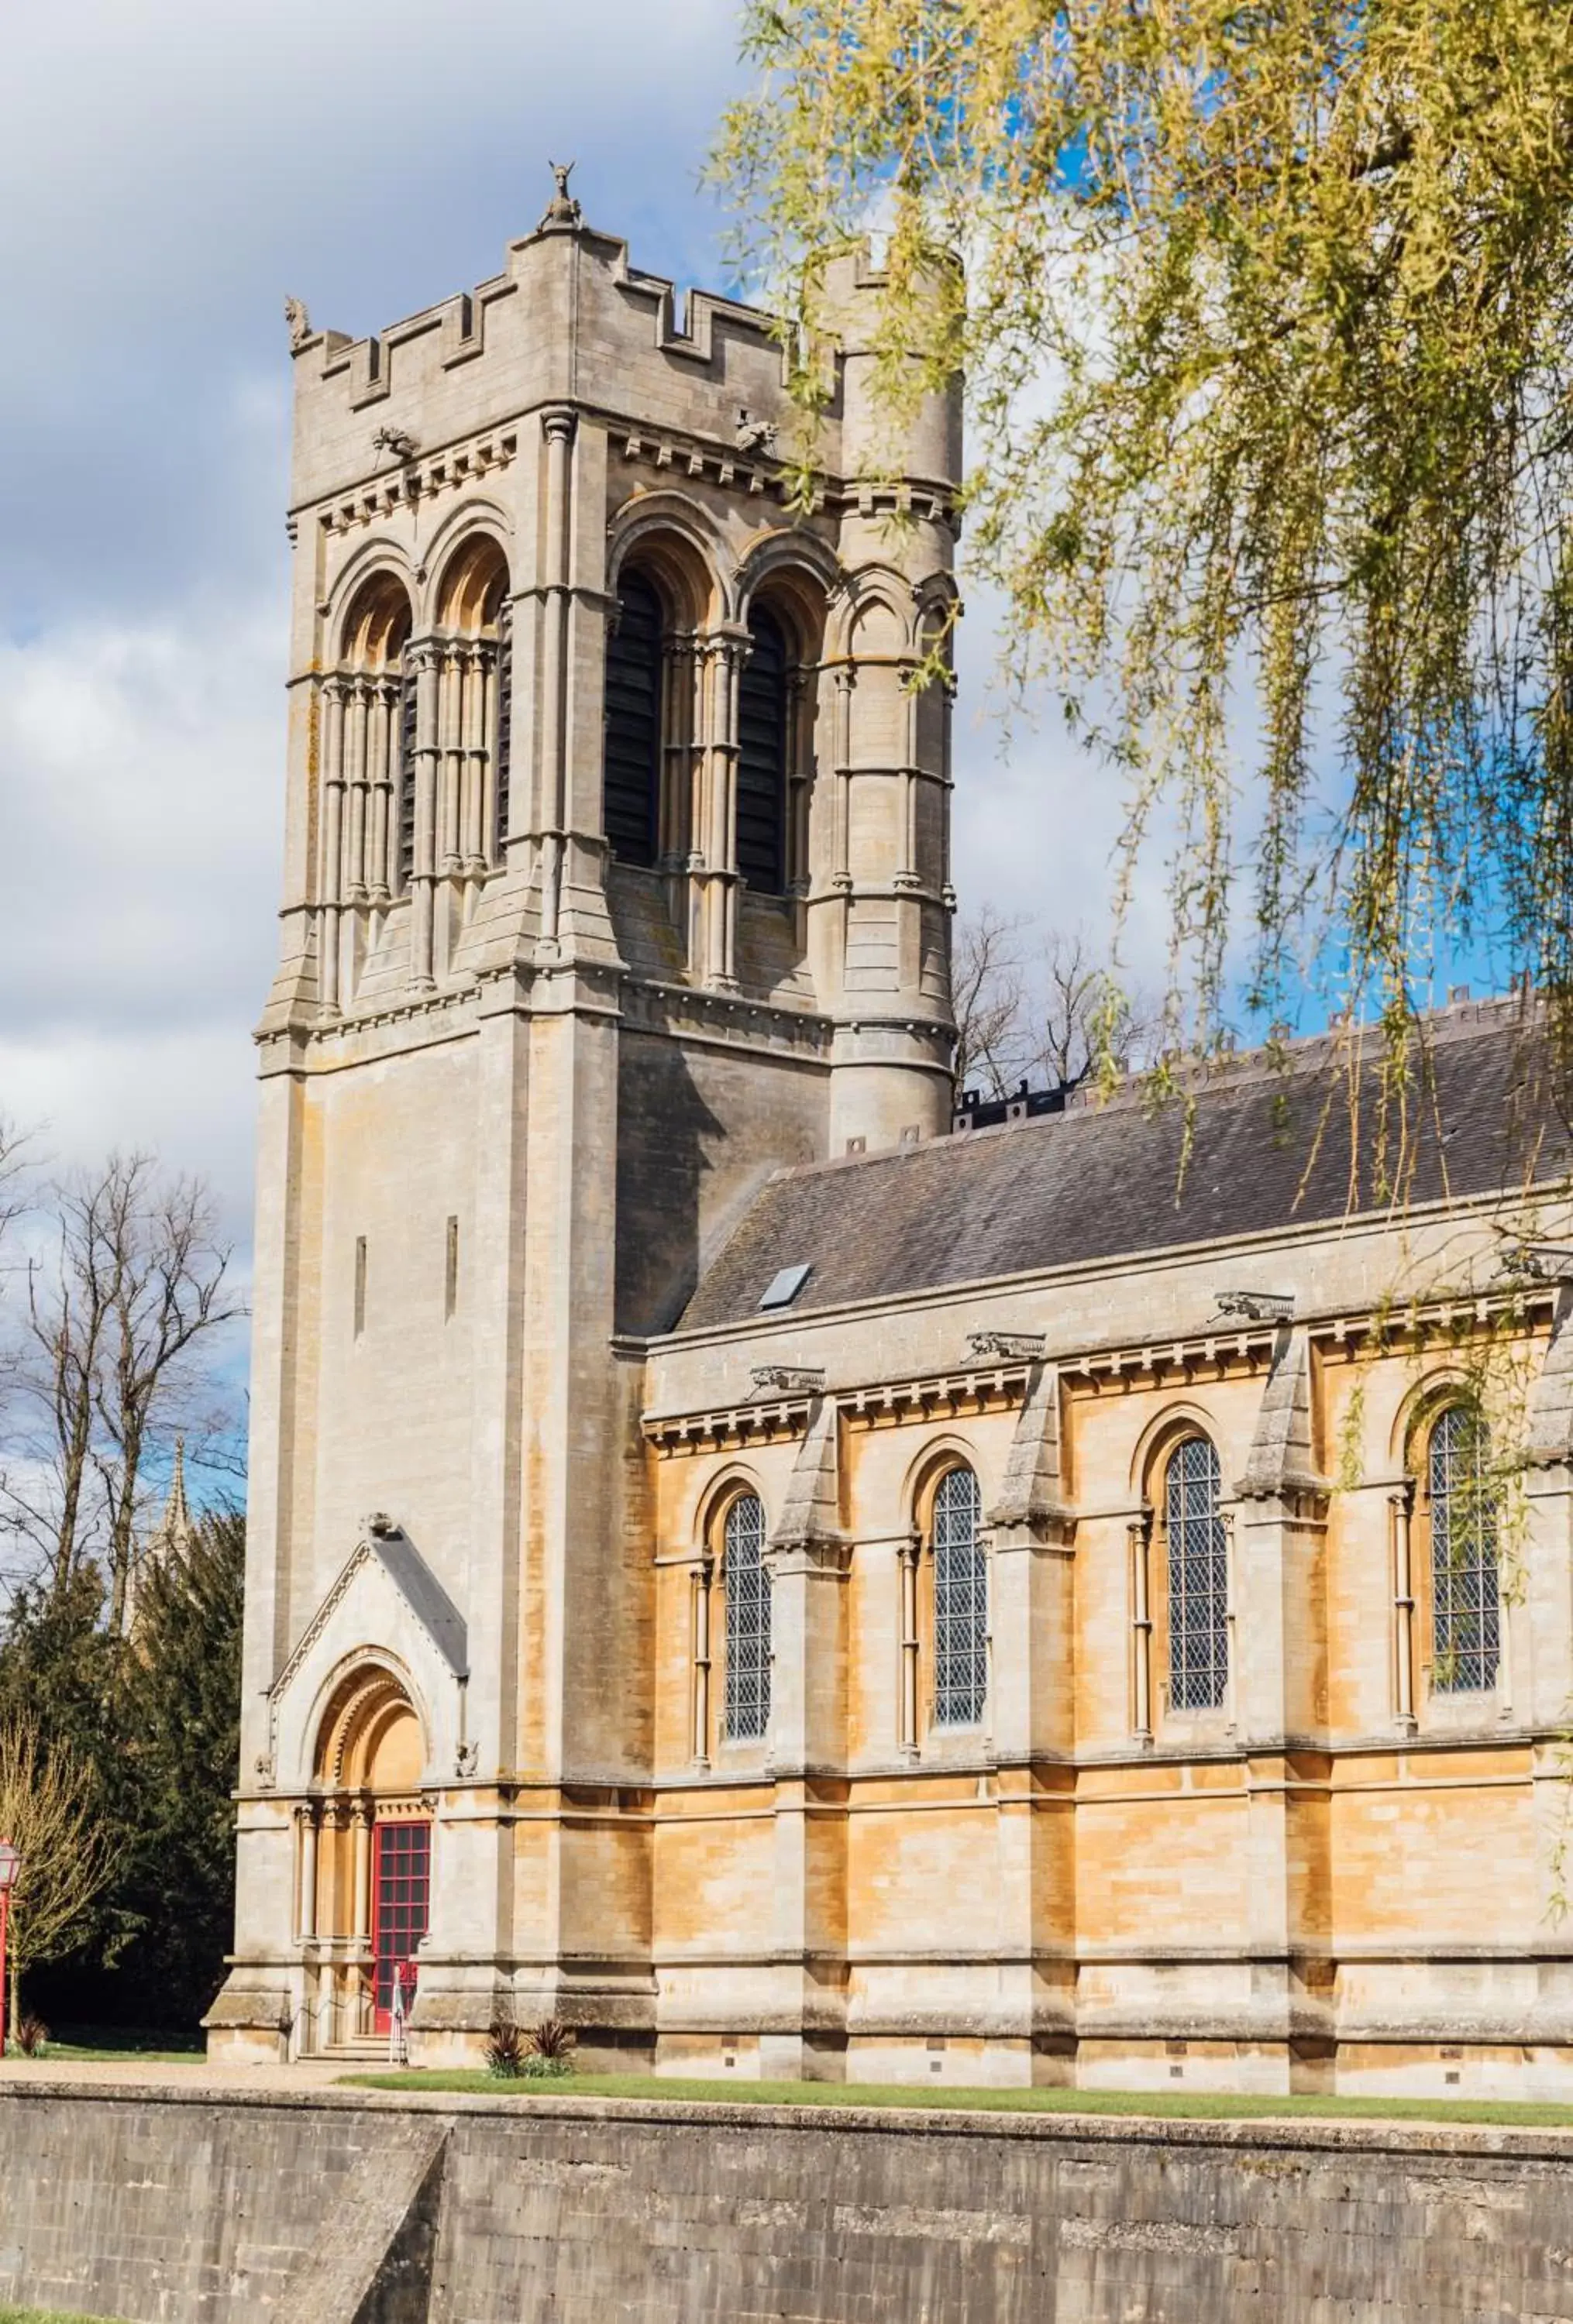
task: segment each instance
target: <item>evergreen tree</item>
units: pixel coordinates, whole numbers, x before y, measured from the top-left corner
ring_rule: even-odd
[[[119,1689],[119,1713],[128,1757],[135,1770],[136,1822],[129,1842],[117,1902],[134,1928],[117,1967],[125,2013],[145,2024],[194,2024],[214,1997],[232,1940],[234,1893],[234,1790],[238,1763],[241,1631],[244,1597],[244,1517],[231,1511],[207,1517],[198,1525],[186,1550],[152,1566],[139,1589],[136,1618]]]
[[[106,1623],[106,1590],[96,1566],[84,1564],[65,1585],[20,1592],[0,1649],[0,1714],[23,1712],[45,1746],[62,1744],[91,1772],[93,1808],[115,1843],[115,1876],[86,1915],[77,1950],[29,1979],[28,2000],[54,2023],[111,2023],[193,2031],[221,1981],[232,1932],[234,1885],[233,1790],[237,1768],[245,1518],[230,1511],[203,1517],[184,1550],[146,1563],[130,1637],[122,1639]]]

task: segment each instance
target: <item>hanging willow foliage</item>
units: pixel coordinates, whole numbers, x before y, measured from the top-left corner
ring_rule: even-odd
[[[821,261],[873,219],[889,235],[883,375],[893,418],[915,384],[907,350],[926,345],[927,384],[958,364],[968,374],[974,464],[966,488],[971,568],[1007,593],[1013,675],[1053,678],[1078,729],[1110,756],[1129,783],[1124,893],[1144,844],[1170,845],[1176,1015],[1204,1047],[1224,1029],[1230,940],[1254,921],[1247,1007],[1276,1019],[1313,973],[1355,1008],[1402,1027],[1439,960],[1489,940],[1495,973],[1530,973],[1566,1038],[1573,984],[1573,548],[1568,536],[1573,452],[1573,8],[1511,0],[749,0],[745,37],[760,84],[726,119],[715,166],[739,205],[742,254],[781,300],[804,410],[803,470],[812,465]]]

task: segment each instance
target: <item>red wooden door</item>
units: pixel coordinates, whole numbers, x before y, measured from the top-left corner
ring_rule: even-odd
[[[386,2033],[390,2027],[394,1978],[403,1970],[407,2001],[413,1983],[413,1957],[428,1926],[430,1890],[430,1822],[422,1821],[377,1822],[374,1828],[372,1935],[375,1984],[375,2023],[377,2033]]]

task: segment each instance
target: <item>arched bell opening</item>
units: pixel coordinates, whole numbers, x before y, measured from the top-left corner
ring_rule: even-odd
[[[301,1813],[297,1888],[300,1938],[319,1972],[311,2015],[319,2050],[387,2034],[399,2005],[412,2002],[419,1950],[429,1923],[433,1817],[421,1784],[427,1752],[423,1724],[407,1690],[395,1673],[376,1665],[352,1673],[335,1692],[319,1722],[313,1764],[312,1797]]]
[[[438,595],[438,627],[430,642],[440,746],[434,807],[436,859],[442,872],[474,878],[505,861],[511,818],[512,705],[512,604],[507,562],[499,542],[481,532],[458,546],[443,572]]]

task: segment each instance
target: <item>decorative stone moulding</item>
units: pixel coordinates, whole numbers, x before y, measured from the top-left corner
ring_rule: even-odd
[[[411,503],[451,490],[511,464],[517,453],[517,429],[491,430],[439,452],[420,454],[404,432],[386,427],[377,430],[372,441],[380,465],[390,454],[403,463],[393,473],[385,471],[373,478],[353,497],[338,497],[320,509],[319,520],[324,531],[332,537],[373,523]]]

